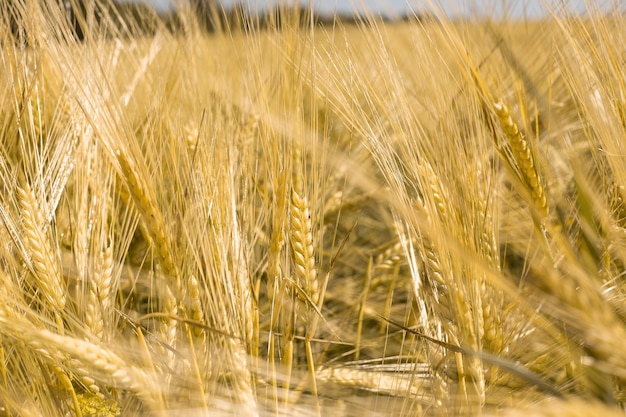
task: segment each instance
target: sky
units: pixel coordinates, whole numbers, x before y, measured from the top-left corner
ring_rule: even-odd
[[[618,9],[626,12],[626,0],[507,0],[357,0],[301,0],[305,2],[312,1],[317,11],[330,14],[336,11],[340,13],[349,14],[356,10],[369,10],[390,15],[403,14],[411,10],[430,10],[433,4],[441,8],[450,16],[462,16],[489,15],[493,17],[526,18],[535,18],[545,14],[546,7],[565,7],[571,11],[579,13],[590,7],[598,7],[604,10]],[[290,0],[240,0],[240,2],[249,4],[252,8],[278,2],[292,1]],[[162,10],[167,9],[168,5],[178,0],[147,0]],[[221,0],[227,6],[232,5],[236,0]]]

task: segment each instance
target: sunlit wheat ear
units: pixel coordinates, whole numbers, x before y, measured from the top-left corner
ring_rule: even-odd
[[[178,269],[174,262],[171,243],[166,231],[165,222],[162,214],[148,193],[137,173],[123,152],[118,150],[117,157],[121,167],[124,178],[136,207],[140,214],[151,242],[154,246],[159,259],[159,263],[167,281],[164,285],[162,296],[162,312],[166,317],[160,322],[158,335],[164,345],[161,350],[168,367],[173,368],[176,359],[174,350],[177,340],[178,321],[176,317],[179,313],[179,302],[178,298],[181,294],[181,283]],[[172,377],[168,373],[167,384]]]
[[[418,165],[419,178],[423,186],[422,190],[423,198],[416,198],[417,205],[422,219],[427,219],[421,239],[422,247],[421,251],[426,273],[415,278],[415,282],[420,282],[418,296],[424,298],[432,315],[424,327],[430,331],[443,331],[450,340],[456,340],[475,349],[482,349],[482,338],[484,326],[482,303],[479,292],[481,280],[465,263],[449,251],[444,236],[451,233],[462,242],[467,239],[458,223],[454,197],[430,164],[423,162]],[[485,390],[484,369],[481,362],[475,358],[464,358],[460,355],[455,354],[457,370],[459,377],[459,395],[466,400],[476,395],[484,402]],[[436,401],[446,401],[446,393],[440,389],[436,388],[444,397],[436,397]],[[438,357],[439,351],[432,351],[433,357]],[[440,384],[442,380],[434,380],[435,384]]]
[[[547,218],[549,211],[547,199],[542,179],[538,171],[535,158],[528,142],[521,133],[518,126],[514,121],[506,105],[502,103],[494,103],[494,108],[501,127],[505,134],[512,151],[512,153],[516,167],[521,175],[522,184],[527,190],[531,199],[531,202],[541,219]]]
[[[310,299],[314,306],[317,306],[320,298],[320,287],[317,277],[317,273],[313,243],[312,226],[310,209],[308,200],[304,193],[303,187],[302,174],[296,172],[292,189],[290,210],[291,218],[291,238],[290,240],[294,256],[296,275],[298,279],[298,283],[305,293]]]
[[[24,244],[30,256],[37,288],[44,302],[49,305],[54,312],[58,314],[64,310],[66,302],[66,289],[61,276],[59,262],[45,229],[46,224],[38,202],[30,186],[26,183],[23,188],[18,186],[18,197],[22,215]]]
[[[123,152],[118,150],[116,155],[122,171],[123,179],[126,183],[136,207],[139,212],[146,227],[146,231],[154,246],[159,259],[159,263],[164,274],[173,285],[173,290],[177,295],[180,291],[180,279],[177,268],[174,262],[171,243],[167,233],[163,216],[161,212],[154,203],[154,198],[150,197],[136,170]]]

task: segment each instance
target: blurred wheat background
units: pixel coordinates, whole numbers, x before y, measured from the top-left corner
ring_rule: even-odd
[[[589,5],[586,15],[572,15],[558,9],[540,20],[449,19],[440,11],[388,21],[370,13],[353,19],[319,18],[306,7],[284,7],[260,17],[239,9],[226,13],[211,3],[183,2],[164,17],[148,7],[100,1],[17,0],[0,4],[0,416],[406,416],[517,415],[552,416],[623,415],[626,398],[626,72],[626,15],[618,2],[606,14]]]

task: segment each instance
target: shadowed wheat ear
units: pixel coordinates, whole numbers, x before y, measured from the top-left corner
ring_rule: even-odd
[[[234,339],[229,339],[227,342],[228,349],[232,356],[232,368],[234,375],[234,385],[233,383],[234,394],[238,404],[239,412],[243,415],[253,417],[258,416],[257,405],[253,387],[251,374],[249,369],[248,358],[245,347]]]
[[[512,151],[515,165],[521,176],[522,183],[529,193],[533,205],[541,219],[547,218],[549,211],[545,191],[542,179],[538,171],[535,157],[529,143],[523,136],[520,131],[517,123],[513,120],[508,108],[504,103],[494,103],[493,107],[497,116],[502,129],[505,134]]]
[[[99,340],[104,340],[105,336],[105,312],[109,311],[112,307],[112,295],[113,267],[114,263],[113,259],[112,244],[109,244],[105,249],[98,254],[96,259],[93,277],[90,283],[88,299],[88,304],[86,307],[85,321],[92,332]]]
[[[155,396],[156,392],[152,382],[144,371],[139,368],[130,365],[115,353],[101,346],[73,337],[58,335],[44,329],[34,332],[25,342],[39,353],[45,359],[53,364],[69,360],[72,370],[82,377],[91,380],[95,377],[119,388],[127,389],[135,393],[148,405],[154,408],[157,403]]]
[[[288,199],[287,186],[287,181],[288,175],[285,168],[274,177],[275,197],[274,210],[272,214],[272,224],[273,228],[270,242],[268,258],[268,294],[271,302],[277,301],[279,304],[282,300],[274,300],[275,293],[277,293],[280,284],[281,270],[281,256],[285,240],[285,226],[287,214],[287,203]]]
[[[189,300],[188,310],[190,318],[198,323],[204,323],[204,312],[201,297],[201,290],[200,285],[195,275],[190,275],[187,288]],[[193,326],[192,333],[199,338],[203,336],[204,332],[202,328],[198,326]]]

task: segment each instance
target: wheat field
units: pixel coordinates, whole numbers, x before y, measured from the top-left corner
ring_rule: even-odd
[[[626,16],[617,2],[612,14],[590,9],[579,17],[556,9],[540,20],[450,19],[439,13],[390,23],[366,14],[355,26],[338,20],[321,25],[299,9],[284,9],[280,25],[229,27],[208,33],[189,3],[176,10],[176,27],[145,11],[140,19],[150,19],[150,33],[113,13],[113,4],[103,2],[77,17],[81,38],[57,0],[20,0],[0,3],[0,60],[0,416],[91,417],[132,416],[619,416],[626,404]]]

